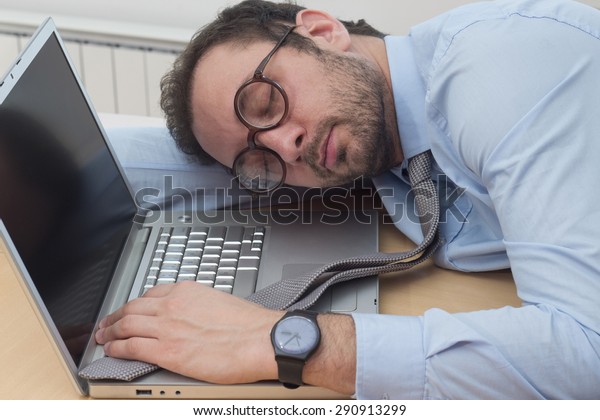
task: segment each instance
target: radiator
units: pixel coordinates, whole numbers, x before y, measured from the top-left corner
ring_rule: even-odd
[[[89,33],[74,31],[60,31],[68,52],[95,107],[98,112],[150,116],[161,116],[159,101],[160,92],[159,85],[160,79],[170,67],[174,59],[184,46],[184,42],[179,42],[131,38],[109,33]],[[26,46],[36,28],[10,25],[0,23],[0,77],[4,74],[22,49]]]

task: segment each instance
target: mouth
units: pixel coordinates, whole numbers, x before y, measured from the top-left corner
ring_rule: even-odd
[[[332,126],[326,138],[325,138],[321,147],[321,154],[320,166],[330,171],[334,166],[337,160],[336,155],[336,151],[333,133],[334,126]]]

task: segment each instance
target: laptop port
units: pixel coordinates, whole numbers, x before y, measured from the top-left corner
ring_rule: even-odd
[[[136,389],[136,395],[139,396],[151,396],[152,394],[152,390],[144,389]]]

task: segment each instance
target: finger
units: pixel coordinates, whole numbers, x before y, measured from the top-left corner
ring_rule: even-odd
[[[124,317],[128,315],[147,315],[149,316],[156,315],[159,303],[157,298],[161,296],[150,296],[144,295],[144,296],[133,300],[120,307],[114,312],[108,315],[100,321],[99,326],[100,328],[104,328],[117,322]]]
[[[142,361],[154,364],[158,364],[157,355],[160,355],[158,339],[142,337],[133,337],[128,339],[112,341],[104,345],[104,351],[106,355],[117,358]]]
[[[156,318],[152,316],[138,315],[127,315],[116,322],[108,326],[99,328],[95,335],[96,343],[103,344],[111,341],[125,339],[135,337],[156,338],[158,334]]]
[[[152,297],[163,297],[167,295],[172,292],[172,290],[175,285],[176,284],[161,284],[152,287],[145,292],[141,298]]]

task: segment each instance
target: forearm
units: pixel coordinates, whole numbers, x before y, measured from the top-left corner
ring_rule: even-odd
[[[302,378],[305,383],[330,389],[348,395],[354,394],[356,365],[356,345],[354,321],[350,316],[334,314],[322,314],[317,318],[321,331],[321,343],[316,352],[306,364]]]

